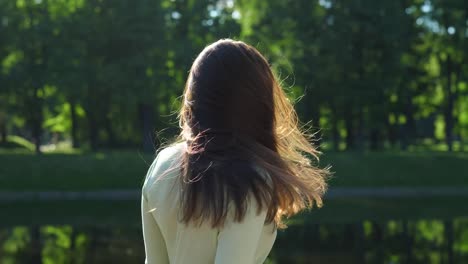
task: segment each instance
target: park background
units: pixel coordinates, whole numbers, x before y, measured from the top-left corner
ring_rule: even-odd
[[[138,190],[159,145],[177,134],[177,112],[188,71],[196,55],[209,43],[227,37],[248,42],[266,55],[304,124],[317,134],[317,144],[323,152],[319,166],[332,165],[333,176],[323,209],[309,211],[288,220],[289,228],[281,232],[267,263],[468,263],[468,25],[468,2],[461,0],[268,0],[0,0],[0,263],[143,263],[144,255],[141,233]]]

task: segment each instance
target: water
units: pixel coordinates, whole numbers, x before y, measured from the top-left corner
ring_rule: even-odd
[[[0,243],[2,246],[0,253],[0,263],[4,264],[11,263],[93,263],[144,263],[144,251],[141,240],[141,229],[137,227],[81,226],[58,225],[45,225],[43,226],[16,226],[8,228],[3,228],[0,232]]]
[[[464,202],[455,197],[443,199],[406,200],[346,199],[329,201],[323,209],[301,215],[290,220],[288,229],[280,231],[267,263],[446,263],[468,263],[468,211]],[[0,204],[1,215],[0,236],[0,264],[30,263],[74,263],[144,263],[144,253],[139,216],[138,203],[134,201],[116,202],[63,202]]]

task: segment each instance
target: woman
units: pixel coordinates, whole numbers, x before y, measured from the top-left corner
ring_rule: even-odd
[[[229,263],[244,264],[263,263],[272,248],[278,228],[285,228],[281,218],[291,216],[314,204],[321,205],[326,186],[325,180],[329,170],[314,167],[308,156],[317,159],[318,151],[311,145],[309,136],[298,128],[297,115],[273,74],[266,59],[253,47],[239,41],[223,39],[208,46],[200,53],[193,64],[188,77],[179,118],[181,133],[177,141],[159,153],[149,170],[142,191],[142,213],[146,260],[148,264],[177,263],[203,264],[210,263],[224,264]]]

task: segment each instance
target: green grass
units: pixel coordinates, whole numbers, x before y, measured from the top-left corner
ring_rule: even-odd
[[[120,152],[77,154],[46,154],[38,155],[22,153],[14,153],[12,154],[0,153],[0,190],[93,190],[106,189],[139,188],[149,167],[152,160],[152,155],[144,155],[136,151],[130,151],[126,152]]]
[[[331,186],[360,186],[364,187],[383,186],[407,186],[411,187],[416,186],[427,187],[450,186],[468,186],[468,153],[428,152],[379,152],[375,153],[371,152],[359,153],[342,152],[340,153],[326,153],[322,159],[322,164],[330,164],[335,174],[330,182]]]
[[[60,153],[36,155],[23,151],[0,151],[0,190],[88,190],[134,188],[140,188],[144,177],[154,156],[136,151],[91,153]],[[368,187],[393,186],[423,187],[452,186],[468,186],[468,153],[454,153],[434,152],[412,153],[382,152],[353,153],[348,152],[338,153],[328,152],[322,157],[321,166],[332,165],[332,170],[335,174],[330,181],[331,189],[335,186],[347,187],[351,186]]]

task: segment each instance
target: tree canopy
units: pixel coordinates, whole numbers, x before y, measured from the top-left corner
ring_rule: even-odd
[[[340,150],[414,149],[428,147],[452,151],[464,151],[468,134],[468,67],[465,63],[468,49],[468,2],[460,0],[409,0],[397,1],[345,0],[171,0],[149,1],[111,0],[0,0],[0,141],[5,143],[9,135],[18,135],[35,142],[37,153],[45,143],[68,140],[76,147],[87,147],[91,149],[139,146],[148,151],[154,150],[155,132],[163,130],[168,136],[175,133],[175,114],[190,65],[204,46],[221,38],[235,38],[252,44],[267,56],[278,77],[296,105],[301,120],[314,129],[320,129],[322,147]]]

